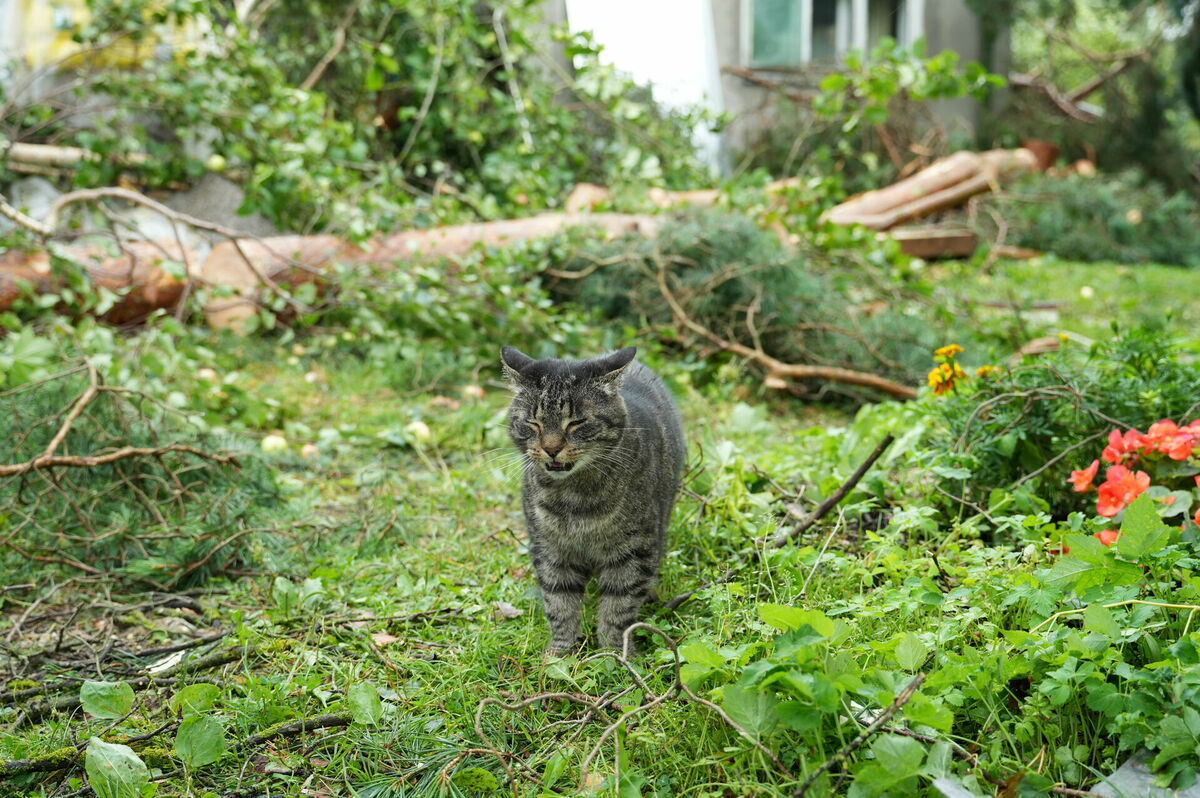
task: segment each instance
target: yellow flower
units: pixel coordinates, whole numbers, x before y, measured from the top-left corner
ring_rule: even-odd
[[[941,363],[927,374],[927,381],[935,395],[941,395],[953,390],[957,380],[967,378],[965,372],[956,364]]]
[[[962,347],[956,344],[949,344],[934,350],[934,356],[941,357],[951,357],[964,351]]]
[[[993,374],[998,374],[1000,370],[998,367],[990,365],[984,365],[975,370],[976,375],[980,377],[986,377]]]

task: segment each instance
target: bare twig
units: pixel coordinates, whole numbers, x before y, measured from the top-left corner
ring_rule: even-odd
[[[237,463],[235,456],[210,453],[189,445],[181,444],[171,444],[159,447],[123,447],[106,453],[86,456],[42,456],[23,463],[0,465],[0,477],[18,476],[36,470],[60,467],[90,468],[111,463],[133,457],[156,456],[171,452],[182,452],[220,463]]]
[[[362,0],[354,0],[347,9],[334,32],[333,43],[329,50],[325,53],[298,88],[307,91],[313,88],[330,65],[345,46],[347,30],[358,10]]]
[[[439,22],[436,34],[437,38],[435,58],[431,68],[430,82],[407,138],[397,158],[397,162],[403,163],[414,145],[418,134],[422,127],[436,93],[440,78],[442,62],[444,55],[444,25]]]
[[[277,725],[249,737],[235,747],[239,749],[252,748],[281,736],[289,736],[319,729],[347,726],[353,721],[352,715],[348,713],[335,713],[317,716]]]
[[[668,286],[665,260],[656,254],[655,259],[658,265],[657,281],[660,292],[668,304],[677,322],[694,333],[709,340],[722,349],[743,357],[766,369],[769,378],[800,380],[817,379],[872,388],[898,398],[916,398],[916,389],[875,374],[837,367],[785,363],[772,357],[761,350],[756,350],[734,341],[728,341],[690,318]]]

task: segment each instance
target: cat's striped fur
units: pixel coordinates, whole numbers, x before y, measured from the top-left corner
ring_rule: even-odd
[[[597,635],[601,647],[621,648],[624,630],[636,621],[639,609],[651,594],[666,544],[666,532],[684,464],[685,444],[679,414],[664,383],[649,369],[633,360],[636,350],[632,347],[588,360],[533,359],[508,346],[501,351],[504,372],[515,392],[509,412],[509,433],[525,460],[523,500],[532,557],[551,631],[550,651],[562,653],[573,648],[580,640],[580,613],[586,583],[595,575],[600,596]]]

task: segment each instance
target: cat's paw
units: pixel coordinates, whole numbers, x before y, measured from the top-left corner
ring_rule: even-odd
[[[568,645],[556,644],[552,643],[545,648],[543,652],[544,658],[559,658],[569,656],[577,652],[580,648],[580,643],[576,642]]]

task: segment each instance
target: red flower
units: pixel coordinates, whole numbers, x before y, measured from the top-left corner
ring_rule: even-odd
[[[1118,540],[1121,534],[1116,530],[1112,529],[1106,529],[1094,535],[1103,545],[1110,546]]]
[[[1150,426],[1147,437],[1150,447],[1154,450],[1167,455],[1171,460],[1185,460],[1190,456],[1195,440],[1195,434],[1191,431],[1191,427],[1180,429],[1172,420],[1163,420]]]
[[[1200,526],[1200,509],[1198,509],[1193,519],[1194,523]],[[1200,481],[1200,477],[1198,477],[1198,481]]]
[[[1073,490],[1076,492],[1084,492],[1090,489],[1094,478],[1098,470],[1099,464],[1099,460],[1093,460],[1090,466],[1082,470],[1078,470],[1072,471],[1069,479],[1073,484]]]
[[[1115,465],[1107,469],[1106,482],[1098,488],[1097,514],[1108,517],[1114,516],[1147,489],[1151,483],[1149,475],[1141,471],[1132,472],[1123,466]]]
[[[1115,464],[1120,462],[1126,454],[1135,453],[1148,445],[1148,439],[1143,434],[1133,429],[1126,431],[1123,437],[1119,430],[1115,429],[1109,433],[1109,445],[1102,451],[1102,459],[1107,462]]]

